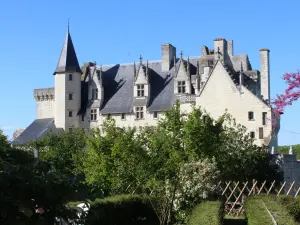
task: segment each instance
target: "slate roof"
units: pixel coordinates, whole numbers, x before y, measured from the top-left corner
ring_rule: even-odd
[[[54,119],[52,118],[48,118],[46,119],[37,119],[30,124],[15,140],[13,140],[12,144],[16,145],[21,144],[25,144],[31,141],[44,137],[46,133],[50,132],[48,131],[54,131],[52,132],[57,133],[63,129],[57,129],[54,124]]]
[[[102,76],[101,78],[104,90],[104,99],[100,108],[101,114],[131,113],[135,102],[133,97],[134,75],[134,63],[127,64],[121,64],[102,66]],[[162,72],[162,67],[160,59],[159,61],[149,61],[148,64],[149,70],[150,96],[147,103],[147,111],[162,111],[172,107],[174,100],[174,79],[175,71],[174,67],[168,72]],[[82,86],[82,106],[79,114],[84,114],[87,107],[98,105],[98,103],[88,101],[88,87],[90,78],[88,64],[85,64],[85,67],[81,69],[87,72],[83,77]],[[196,73],[197,60],[201,57],[195,57],[189,58],[191,75],[192,74]],[[178,58],[175,67],[178,69],[180,61]],[[140,65],[136,65],[137,70]],[[98,65],[97,69],[101,68]]]
[[[65,41],[61,52],[60,56],[54,75],[57,73],[72,72],[77,72],[82,73],[78,61],[74,47],[69,30],[66,35]]]

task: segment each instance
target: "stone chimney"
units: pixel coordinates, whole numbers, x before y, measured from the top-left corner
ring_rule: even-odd
[[[232,57],[234,53],[233,50],[233,40],[228,40],[227,43],[228,54],[231,58]]]
[[[174,60],[174,57],[176,57],[176,48],[170,44],[162,44],[162,72],[168,72],[171,68],[173,64]]]
[[[225,50],[227,46],[226,46],[227,44],[225,39],[221,38],[218,38],[214,39],[214,46],[215,60],[219,60],[217,59],[220,58],[220,60],[224,61],[225,55]]]
[[[269,55],[269,49],[260,49],[260,84],[261,94],[265,100],[271,101],[270,100],[270,74]]]

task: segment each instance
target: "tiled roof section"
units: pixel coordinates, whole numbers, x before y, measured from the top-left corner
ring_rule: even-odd
[[[57,66],[57,67],[54,73],[54,75],[58,73],[73,72],[77,72],[82,73],[78,61],[74,47],[71,37],[70,33],[68,31],[66,37],[60,56]]]
[[[55,133],[57,133],[62,130],[61,129],[57,129],[54,124],[54,119],[52,118],[49,118],[45,119],[37,119],[30,124],[12,143],[12,144],[16,145],[21,144],[25,144],[31,141],[37,140],[38,139],[44,137],[47,132],[52,131]]]

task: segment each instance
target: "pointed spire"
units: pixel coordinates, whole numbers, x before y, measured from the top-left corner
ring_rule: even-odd
[[[140,58],[140,64],[142,64],[142,62],[143,58],[141,54],[139,60]]]
[[[136,65],[134,60],[134,77],[136,77]]]
[[[148,74],[149,68],[148,61],[147,59],[146,66],[146,75],[148,78]]]
[[[60,56],[54,75],[58,73],[63,73],[70,72],[70,73],[74,72],[78,72],[82,74],[81,68],[80,68],[76,54],[69,30],[69,23],[68,25],[68,32],[67,32],[65,40]]]
[[[190,70],[190,64],[189,57],[188,55],[187,64],[187,72],[189,76]]]
[[[219,46],[217,50],[218,59],[220,60],[220,54],[221,56],[220,48]]]
[[[181,49],[180,56],[181,60],[183,57],[183,51]]]
[[[239,84],[240,86],[244,85],[244,81],[243,66],[241,61],[241,67],[239,75]]]

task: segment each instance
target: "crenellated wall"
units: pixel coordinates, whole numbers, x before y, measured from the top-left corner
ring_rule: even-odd
[[[55,101],[54,88],[43,88],[41,89],[34,89],[34,97],[36,101],[36,117],[37,119],[52,118],[54,117],[54,111]]]

